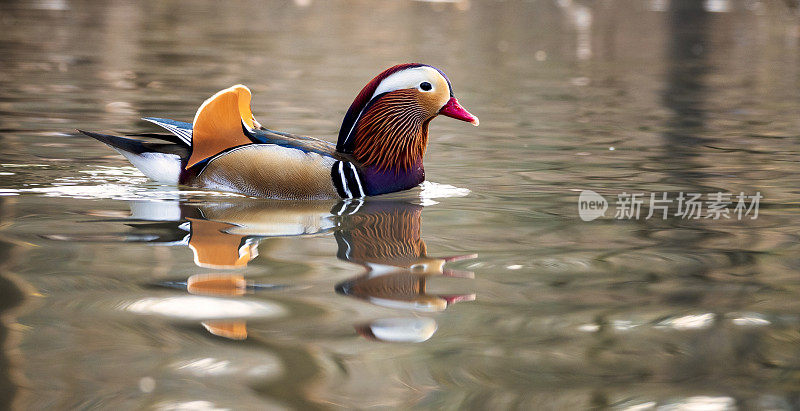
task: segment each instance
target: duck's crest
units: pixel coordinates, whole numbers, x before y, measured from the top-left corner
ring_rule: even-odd
[[[197,112],[192,125],[192,151],[186,166],[188,168],[227,149],[251,143],[250,137],[246,134],[246,130],[254,130],[256,124],[250,108],[251,94],[250,90],[244,85],[235,85],[217,93],[202,104]]]
[[[382,81],[391,74],[405,69],[424,66],[424,64],[414,63],[405,63],[396,65],[383,71],[370,81],[360,92],[352,103],[345,116],[342,125],[340,129],[336,148],[338,152],[347,153],[352,153],[355,141],[354,136],[356,128],[356,123],[363,113],[372,99],[373,95]]]

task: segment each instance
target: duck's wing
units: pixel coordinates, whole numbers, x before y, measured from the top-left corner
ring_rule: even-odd
[[[308,152],[315,152],[322,155],[336,156],[335,145],[327,141],[307,136],[273,130],[262,127],[254,121],[254,129],[243,128],[242,132],[254,143],[265,144],[275,144],[283,147],[296,148]],[[149,117],[141,119],[157,125],[171,132],[173,134],[147,133],[129,134],[128,136],[156,138],[188,146],[192,146],[192,124],[169,119]]]
[[[262,144],[274,144],[283,147],[297,149],[307,153],[310,152],[329,157],[336,158],[337,156],[334,144],[325,140],[262,128],[257,130],[250,131],[250,137],[255,143]]]

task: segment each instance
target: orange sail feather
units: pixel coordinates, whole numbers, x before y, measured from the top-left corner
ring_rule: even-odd
[[[243,125],[253,129],[256,124],[250,108],[251,94],[250,90],[244,85],[236,85],[219,92],[204,102],[198,110],[193,122],[192,141],[192,152],[186,165],[186,169],[225,150],[247,144],[252,142],[244,132]]]

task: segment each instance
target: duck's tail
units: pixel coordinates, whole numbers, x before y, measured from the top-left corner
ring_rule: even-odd
[[[173,184],[178,184],[182,166],[189,157],[189,147],[181,141],[177,141],[173,136],[157,134],[146,134],[123,137],[92,132],[81,130],[77,130],[82,133],[98,140],[113,148],[125,157],[138,169],[148,177],[155,181]],[[162,142],[149,141],[133,137],[148,137],[163,140]]]

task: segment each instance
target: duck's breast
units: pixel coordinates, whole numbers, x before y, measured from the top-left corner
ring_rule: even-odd
[[[235,148],[220,154],[211,159],[199,173],[189,181],[190,185],[216,190],[236,192],[251,196],[281,199],[326,199],[339,198],[331,180],[331,168],[335,160],[331,157],[308,151],[271,144],[253,144]]]

